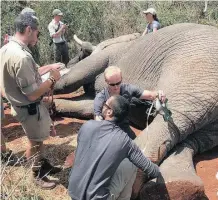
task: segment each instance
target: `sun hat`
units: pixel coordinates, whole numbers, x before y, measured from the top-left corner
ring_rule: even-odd
[[[58,16],[63,16],[63,13],[58,9],[54,9],[52,13],[54,15],[52,16],[60,15]]]
[[[153,15],[156,15],[157,12],[156,11],[154,8],[148,8],[148,9],[143,11],[144,14],[148,14],[149,13]]]

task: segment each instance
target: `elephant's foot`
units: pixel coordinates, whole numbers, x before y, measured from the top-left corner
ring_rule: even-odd
[[[176,148],[172,154],[161,164],[160,169],[161,173],[158,178],[147,183],[143,186],[139,194],[139,199],[142,200],[169,200],[167,199],[174,200],[200,200],[207,199],[204,194],[204,188],[203,183],[196,173],[193,164],[192,156],[193,158],[194,151],[188,147],[181,146]],[[140,180],[136,180],[136,182],[140,182]],[[134,186],[139,186],[138,184]],[[135,191],[135,189],[132,190]]]
[[[199,181],[192,180],[194,181],[186,180],[174,180],[164,183],[158,183],[151,181],[144,186],[141,191],[139,199],[142,200],[208,200],[208,199],[204,193],[203,183],[202,185]]]
[[[54,101],[56,109],[56,113],[59,115],[66,117],[73,117],[89,119],[93,118],[93,99],[90,98],[85,96],[80,96],[82,97],[76,97],[72,99],[55,99]]]

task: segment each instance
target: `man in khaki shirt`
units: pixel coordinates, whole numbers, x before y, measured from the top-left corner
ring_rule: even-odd
[[[54,84],[60,79],[60,72],[56,69],[52,69],[50,76],[46,81],[42,83],[40,74],[43,70],[42,68],[38,69],[29,49],[27,47],[29,44],[34,45],[38,40],[37,36],[39,31],[38,28],[38,19],[33,15],[29,13],[21,14],[15,19],[15,37],[6,45],[2,47],[0,51],[1,59],[1,85],[5,95],[11,104],[12,108],[12,115],[14,115],[21,124],[28,138],[28,146],[26,152],[27,160],[37,153],[35,165],[33,169],[35,179],[35,183],[43,189],[50,189],[55,187],[55,183],[48,180],[46,176],[46,170],[49,167],[43,163],[43,147],[44,149],[43,141],[49,137],[49,134],[51,121],[48,110],[44,105],[42,100],[45,93],[49,91]],[[49,170],[52,171],[53,167]]]
[[[68,25],[63,23],[61,20],[62,16],[63,18],[63,14],[59,9],[55,9],[52,13],[54,17],[52,21],[49,23],[48,27],[49,33],[51,37],[54,44],[54,56],[55,62],[61,62],[67,65],[69,61],[69,57],[68,46],[66,40],[64,36],[66,30],[68,26]]]

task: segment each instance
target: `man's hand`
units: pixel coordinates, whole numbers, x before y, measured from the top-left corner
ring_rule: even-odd
[[[44,96],[42,100],[43,100],[43,102],[47,103],[51,103],[52,101],[52,97],[50,96]]]
[[[98,121],[102,121],[103,119],[103,117],[101,116],[95,116],[95,120]]]
[[[60,70],[66,66],[64,64],[59,62],[59,63],[50,64],[50,68],[53,69]]]
[[[166,96],[162,90],[159,90],[157,93],[157,97],[163,104],[165,102],[166,98]]]
[[[52,77],[56,80],[54,81],[58,81],[59,80],[61,76],[59,71],[56,69],[52,69],[50,72],[50,77]]]
[[[63,24],[61,27],[62,30],[67,28],[69,26],[67,24]]]
[[[161,100],[160,101],[164,103],[166,99],[166,97],[165,93],[161,90],[159,90],[158,93],[159,96],[157,97]]]

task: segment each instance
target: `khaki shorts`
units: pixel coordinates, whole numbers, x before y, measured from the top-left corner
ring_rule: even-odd
[[[130,200],[132,192],[132,187],[136,177],[137,169],[135,165],[128,160],[130,159],[124,159],[118,167],[116,171],[111,180],[111,182],[109,187],[110,193],[110,198],[109,196],[108,200]]]
[[[11,107],[11,114],[21,123],[22,127],[28,138],[28,139],[33,141],[40,142],[45,140],[49,137],[50,133],[51,119],[48,110],[43,103],[42,101],[38,106],[39,110],[38,108],[37,114],[33,115],[29,115],[28,112],[27,108],[19,108],[15,106]]]

